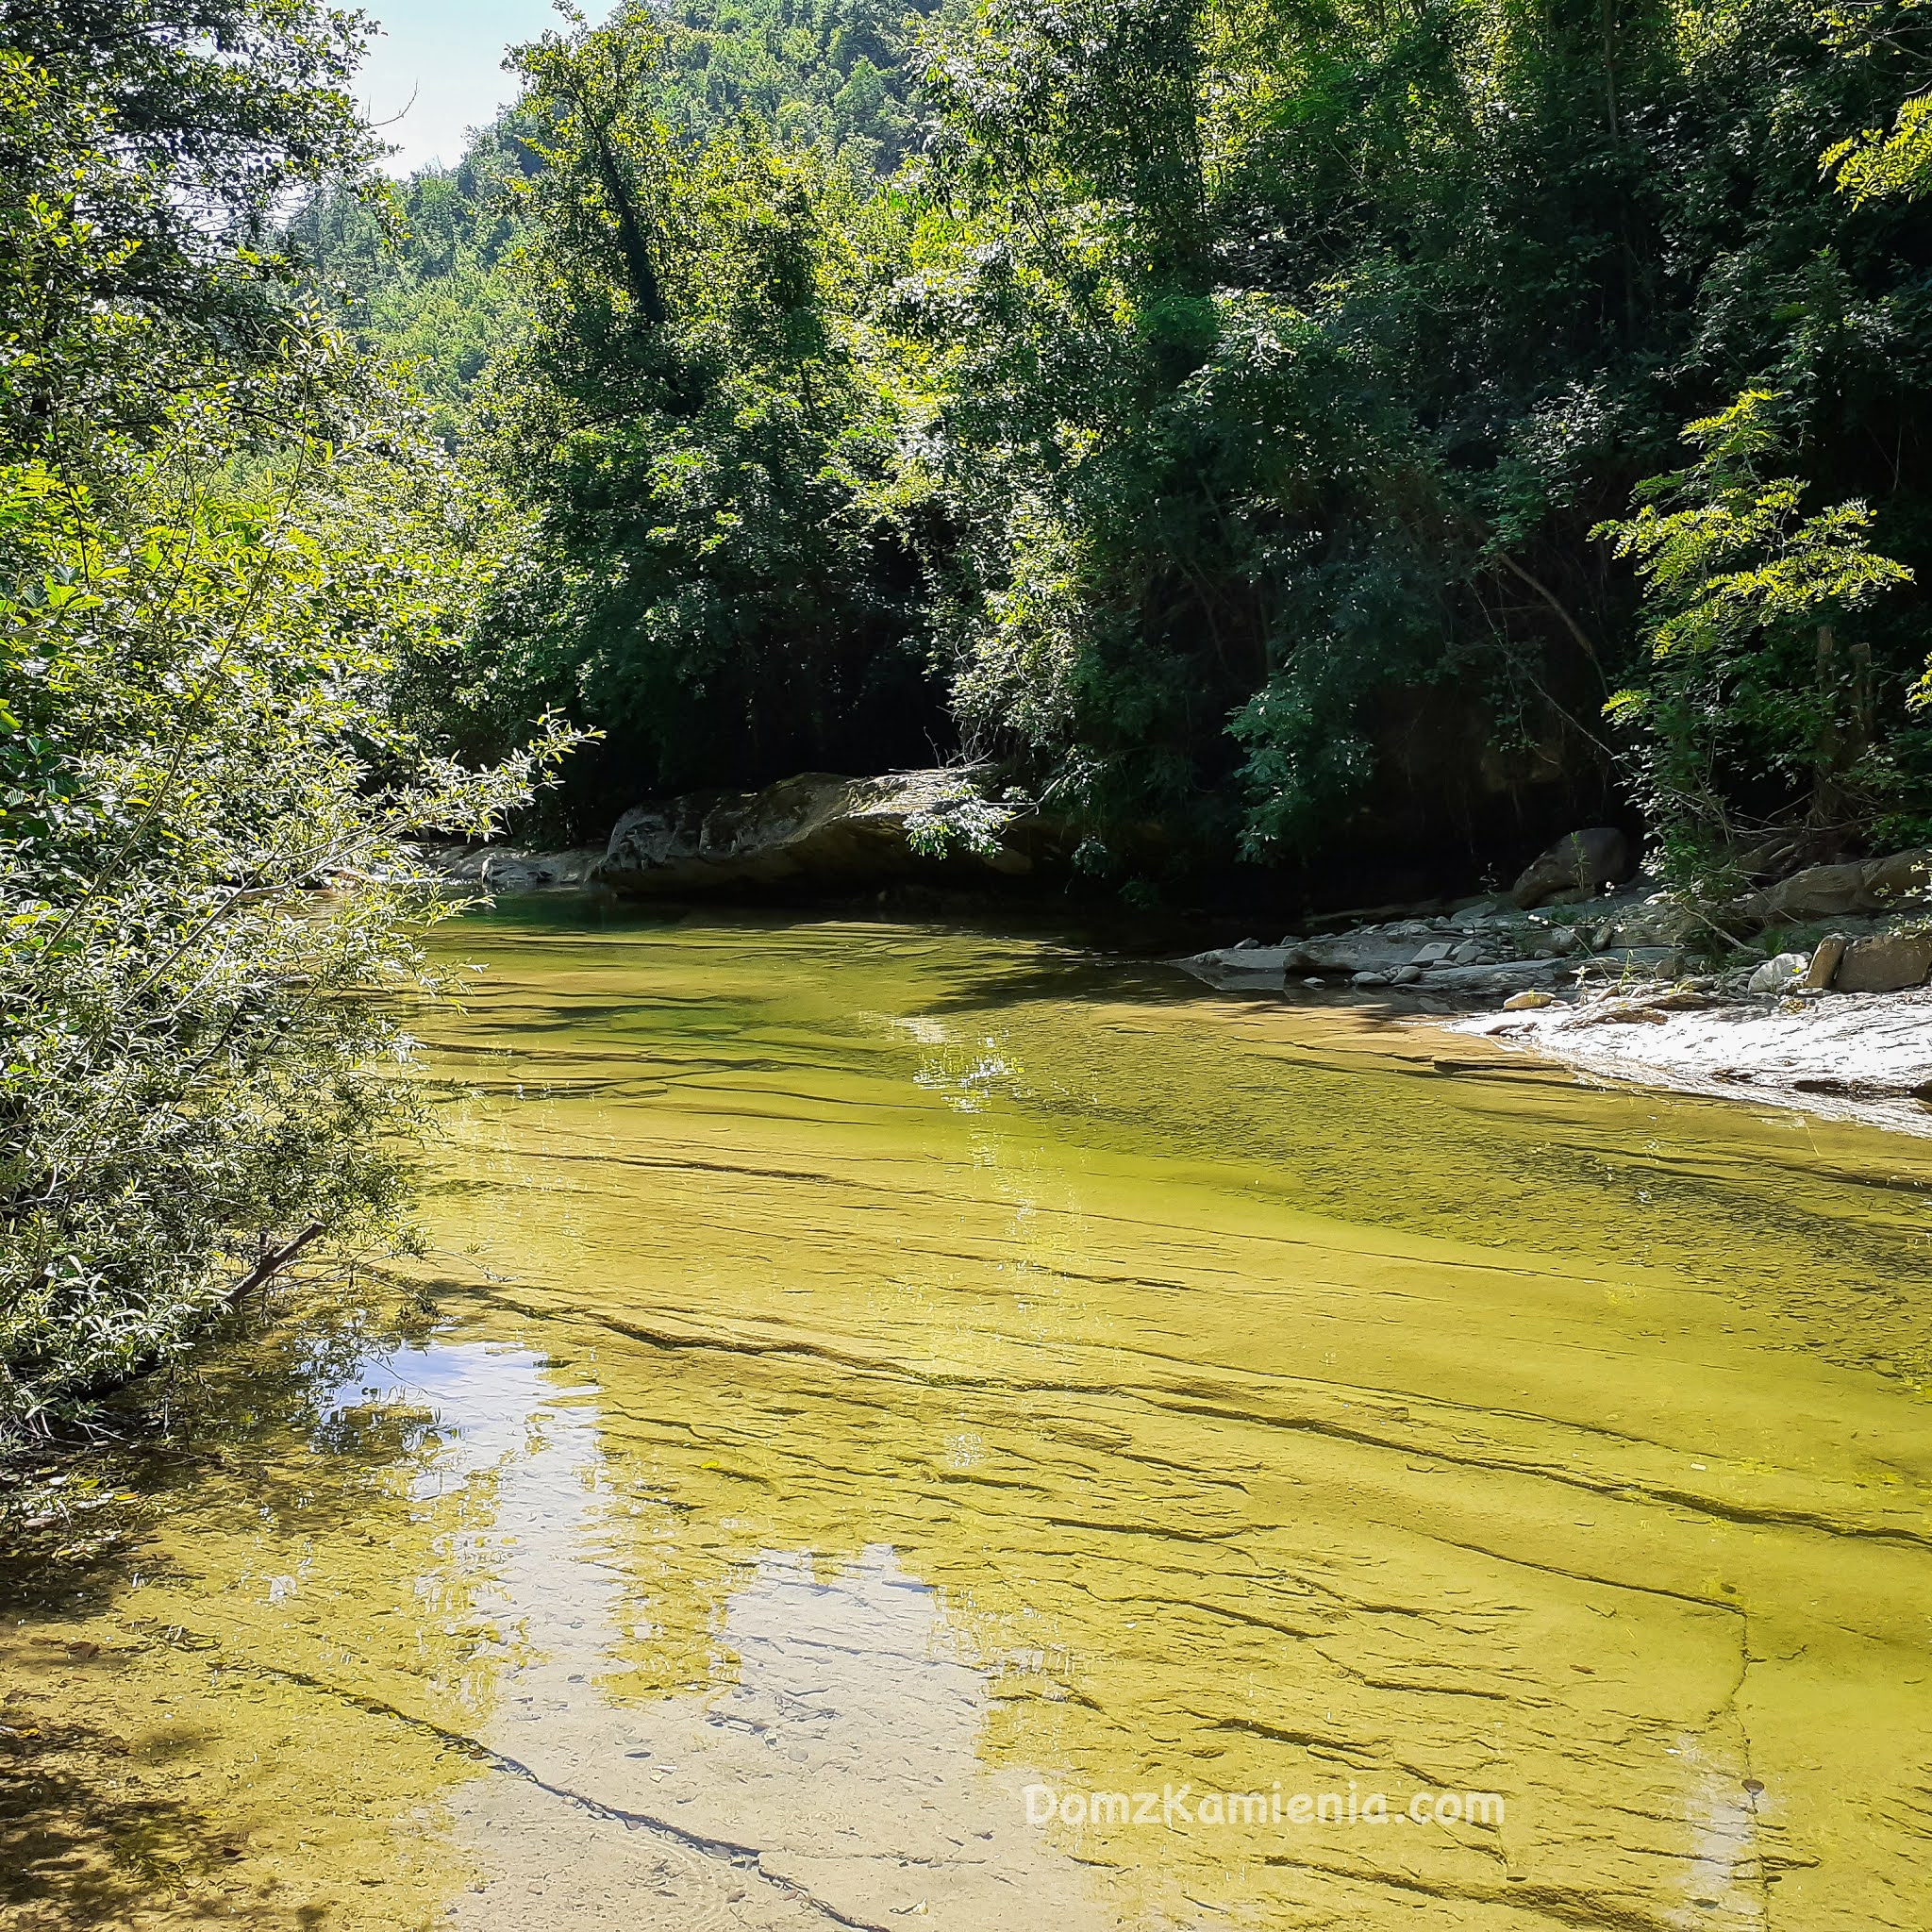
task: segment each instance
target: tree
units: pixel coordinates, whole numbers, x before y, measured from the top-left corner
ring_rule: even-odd
[[[175,1355],[236,1289],[317,1234],[338,1249],[401,1235],[408,1129],[419,1121],[398,998],[432,991],[414,935],[445,907],[411,840],[429,829],[485,831],[528,792],[571,741],[556,727],[492,770],[466,771],[399,724],[391,694],[397,654],[462,623],[488,564],[462,494],[386,380],[305,308],[258,242],[283,190],[367,152],[345,98],[330,91],[356,24],[289,0],[242,0],[163,16],[141,6],[9,9],[14,46],[0,49],[0,132],[21,162],[1,203],[0,317],[8,446],[0,453],[0,1436],[75,1411],[97,1386]]]
[[[237,371],[273,368],[291,329],[301,327],[299,293],[274,242],[277,213],[304,187],[361,176],[379,145],[359,121],[346,88],[367,29],[361,16],[304,0],[0,0],[0,229],[8,243],[0,324],[0,430],[10,444],[71,462],[103,425],[147,425],[164,419],[171,400]]]
[[[639,8],[598,28],[554,34],[519,53],[541,169],[529,180],[519,269],[527,325],[495,367],[485,392],[496,474],[529,510],[529,539],[496,588],[475,645],[478,675],[508,721],[555,703],[608,733],[605,810],[662,786],[759,783],[810,764],[852,768],[944,725],[924,689],[912,530],[923,504],[900,459],[901,423],[891,396],[865,367],[867,344],[849,306],[858,268],[846,229],[858,192],[849,175],[814,154],[785,154],[750,122],[693,147],[658,111],[669,42],[658,21]]]
[[[1592,533],[1675,458],[1679,428],[1749,389],[1778,392],[1791,475],[1826,503],[1865,502],[1875,549],[1920,572],[1932,551],[1932,225],[1907,195],[1828,192],[1819,155],[1924,87],[1908,0],[1821,20],[1808,0],[1732,0],[1691,15],[1636,0],[1424,0],[1397,9],[1275,0],[977,0],[889,33],[869,0],[700,0],[550,38],[527,61],[525,248],[473,419],[532,535],[448,679],[475,743],[503,742],[548,703],[613,727],[604,786],[577,794],[584,824],[650,789],[746,784],[808,763],[862,766],[970,749],[1086,824],[1083,861],[1143,891],[1226,860],[1384,871],[1392,895],[1629,806],[1600,717],[1605,697],[1649,675],[1641,587]],[[1893,837],[1929,815],[1932,749],[1902,706],[1878,705],[1872,751],[1890,789],[1845,791],[1846,840]],[[1857,639],[1881,694],[1924,665],[1913,600],[1903,593],[1861,607]],[[876,152],[837,131],[878,76],[896,131]],[[410,315],[482,315],[464,267]]]
[[[438,617],[447,593],[421,516],[371,515],[371,499],[394,502],[397,481],[363,453],[310,454],[278,479],[277,505],[224,499],[182,475],[218,474],[226,425],[181,422],[164,452],[132,466],[118,512],[36,463],[0,472],[0,539],[9,569],[1,606],[0,897],[8,915],[0,957],[0,1431],[176,1351],[259,1256],[313,1222],[341,1248],[393,1232],[407,1194],[404,1129],[420,1105],[395,1068],[408,1044],[392,995],[423,976],[413,933],[444,908],[407,840],[425,826],[481,832],[525,792],[541,758],[528,755],[478,776],[440,762],[391,725],[380,697],[386,649]]]
[[[1897,774],[1878,744],[1872,650],[1848,625],[1880,592],[1913,580],[1910,569],[1870,549],[1871,509],[1856,498],[1805,516],[1799,508],[1804,486],[1794,477],[1763,474],[1781,450],[1774,392],[1747,390],[1723,413],[1690,424],[1683,437],[1702,453],[1690,469],[1647,480],[1635,516],[1598,526],[1619,557],[1638,558],[1651,683],[1613,696],[1609,715],[1638,729],[1643,800],[1668,877],[1695,893],[1722,892],[1745,830],[1759,833],[1801,810],[1814,847],[1829,849],[1884,804]]]
[[[1916,199],[1932,187],[1932,93],[1918,92],[1905,98],[1887,126],[1874,125],[1834,143],[1821,158],[1821,168],[1856,205],[1887,198]],[[1882,50],[1905,58],[1924,75],[1925,57],[1923,0],[1880,0],[1859,4],[1831,6],[1824,15],[1832,43],[1849,58],[1869,60]]]

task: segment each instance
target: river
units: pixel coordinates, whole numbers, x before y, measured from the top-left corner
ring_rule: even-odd
[[[0,1622],[0,1924],[30,1932],[239,1923],[272,1928],[1016,1927],[1928,1928],[1932,1924],[1932,1145],[1718,1101],[1596,1087],[1352,1009],[1208,998],[1175,975],[1039,937],[827,918],[608,919],[560,902],[464,919],[442,945],[486,969],[466,1010],[426,1024],[446,1132],[419,1261],[319,1289],[139,1398],[152,1424],[69,1472]]]

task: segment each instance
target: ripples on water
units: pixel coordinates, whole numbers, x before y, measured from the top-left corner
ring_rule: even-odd
[[[725,919],[608,924],[557,910],[465,922],[456,948],[489,968],[468,1016],[437,1022],[434,1066],[459,1084],[427,1258],[409,1279],[331,1290],[266,1335],[228,1338],[166,1395],[168,1427],[75,1466],[9,1563],[0,1648],[0,1924],[525,1928],[908,1926],[1926,1927],[1932,1789],[1930,1156],[1924,1143],[1714,1103],[1587,1089],[1521,1063],[1444,1079],[1426,1039],[1357,1013],[1202,1000],[1165,975],[1041,942],[904,925]],[[1186,1788],[1182,1814],[1133,1824],[1058,1800]],[[1501,1822],[1403,1818],[1413,1793],[1499,1794]],[[1274,1820],[1275,1792],[1354,1803],[1357,1822]],[[1262,1793],[1263,1815],[1232,1824],[1185,1813],[1221,1792]]]

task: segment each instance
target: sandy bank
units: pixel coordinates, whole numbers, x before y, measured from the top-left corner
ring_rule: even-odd
[[[1917,878],[1920,854],[1857,866],[1813,869],[1774,890],[1796,901],[1799,888],[1831,890],[1845,904],[1799,923],[1795,902],[1784,922],[1745,941],[1724,936],[1641,876],[1620,891],[1525,911],[1498,897],[1470,902],[1451,912],[1363,924],[1335,932],[1218,949],[1174,962],[1215,990],[1369,1005],[1389,1017],[1495,1043],[1596,1076],[1786,1107],[1932,1136],[1932,985],[1927,985],[1927,894],[1875,911],[1859,899],[1866,872],[1888,869]],[[1862,991],[1890,977],[1897,991]]]
[[[1565,1002],[1526,1011],[1488,1012],[1446,1023],[1445,1031],[1482,1037],[1605,1077],[1795,1108],[1828,1117],[1856,1119],[1919,1135],[1932,1135],[1932,988],[1888,994],[1846,994],[1738,1000],[1675,988],[1628,996],[1608,994],[1573,1006]]]

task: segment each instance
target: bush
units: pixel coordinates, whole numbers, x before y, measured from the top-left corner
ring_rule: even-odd
[[[72,1410],[91,1389],[177,1352],[260,1257],[313,1223],[338,1245],[399,1238],[409,1134],[421,1120],[398,996],[439,990],[424,968],[419,927],[450,909],[408,840],[424,826],[481,833],[527,794],[567,741],[557,729],[495,771],[466,773],[396,727],[382,704],[389,654],[401,641],[438,629],[468,592],[454,496],[420,448],[398,455],[378,438],[299,448],[244,490],[236,487],[235,425],[212,404],[182,409],[157,450],[96,452],[114,487],[91,491],[38,461],[0,467],[0,1432]]]

